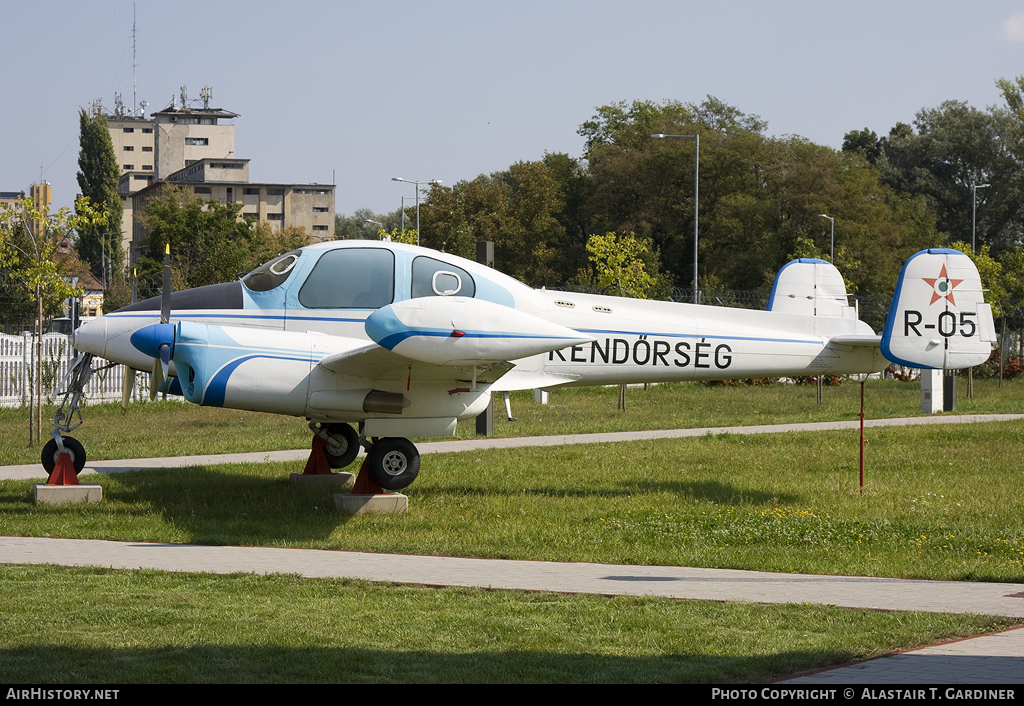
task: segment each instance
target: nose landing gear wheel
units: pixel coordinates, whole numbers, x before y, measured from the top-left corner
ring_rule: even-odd
[[[74,469],[76,475],[80,473],[84,467],[86,462],[86,454],[83,445],[78,441],[72,437],[63,436],[62,438],[65,450],[70,453]],[[51,474],[56,466],[59,450],[55,439],[51,439],[44,445],[41,455],[41,463],[48,474]]]
[[[381,438],[372,445],[367,454],[366,462],[367,470],[372,480],[386,490],[400,490],[411,484],[417,476],[420,468],[420,456],[414,445],[405,438]]]

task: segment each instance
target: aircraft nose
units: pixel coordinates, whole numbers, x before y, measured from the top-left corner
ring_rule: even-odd
[[[104,357],[107,338],[107,317],[100,317],[82,324],[73,334],[73,347],[79,351],[91,353],[98,357]]]

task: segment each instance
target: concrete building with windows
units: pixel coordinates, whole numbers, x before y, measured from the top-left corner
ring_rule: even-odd
[[[10,206],[17,207],[21,205],[21,200],[26,197],[24,191],[15,192],[11,191],[0,191],[0,207]]]
[[[173,106],[153,114],[156,121],[155,145],[156,149],[155,167],[157,180],[162,180],[204,158],[235,158],[234,124],[226,122],[239,116],[220,108],[177,108]]]
[[[300,226],[317,239],[333,239],[335,235],[335,197],[333,185],[260,183],[249,183],[249,160],[235,157],[235,120],[239,115],[220,108],[208,107],[213,89],[203,88],[201,101],[189,101],[183,86],[179,105],[176,99],[167,108],[154,112],[150,118],[132,116],[130,112],[120,108],[106,118],[121,169],[119,188],[124,207],[122,223],[122,243],[130,265],[135,263],[144,245],[145,231],[133,216],[160,192],[166,183],[192,189],[201,198],[216,199],[222,203],[242,203],[241,218],[267,222],[278,227]]]
[[[52,196],[49,182],[40,182],[29,187],[28,197],[31,201],[34,209],[48,215],[52,202]],[[24,191],[16,192],[0,192],[0,207],[9,206],[20,210],[22,206],[22,200],[27,197]],[[28,222],[34,237],[38,237],[42,232],[42,224],[32,220]]]
[[[153,174],[155,164],[155,120],[132,116],[115,114],[107,117],[107,122],[115,154],[122,174],[133,172]]]
[[[335,189],[333,185],[306,184],[255,183],[249,181],[249,159],[202,159],[133,194],[131,208],[138,213],[147,203],[161,194],[170,185],[190,190],[202,199],[216,200],[223,204],[241,204],[240,218],[254,222],[265,221],[280,229],[290,226],[302,227],[317,240],[335,239]],[[134,264],[143,251],[145,236],[141,223],[135,223],[129,262]]]

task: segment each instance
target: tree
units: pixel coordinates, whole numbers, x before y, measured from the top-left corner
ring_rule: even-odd
[[[420,241],[421,245],[470,259],[475,259],[475,240],[473,231],[466,218],[463,183],[461,181],[458,189],[437,184],[431,184],[426,200],[421,204],[420,223],[421,232]]]
[[[290,225],[283,228],[276,228],[266,221],[261,221],[252,225],[250,233],[247,237],[247,248],[249,252],[248,269],[253,269],[259,265],[272,259],[281,254],[303,247],[312,243],[313,239],[303,226]]]
[[[243,204],[222,204],[215,200],[202,200],[189,190],[168,185],[162,193],[147,204],[138,216],[146,232],[146,253],[138,262],[138,276],[147,286],[140,286],[140,296],[154,296],[161,280],[165,246],[170,245],[172,269],[176,288],[189,288],[235,280],[239,274],[251,270],[261,258],[279,247],[266,244],[265,231],[258,230],[238,217]]]
[[[81,192],[95,208],[106,213],[105,225],[84,225],[79,231],[76,245],[80,258],[88,263],[94,275],[101,281],[108,282],[110,274],[122,272],[124,264],[124,256],[121,248],[123,205],[118,190],[120,171],[105,116],[101,113],[90,119],[85,110],[80,110],[80,149],[77,178]],[[109,259],[108,272],[103,273],[103,262],[105,258]]]
[[[44,316],[56,312],[63,301],[81,294],[71,283],[64,268],[70,263],[57,257],[57,247],[77,229],[104,226],[107,215],[94,209],[87,198],[81,196],[76,200],[74,216],[66,206],[53,213],[35,209],[31,199],[24,199],[20,205],[6,205],[0,209],[0,266],[12,275],[11,279],[36,306],[36,332],[42,335]],[[42,347],[38,346],[35,366],[36,384],[36,414],[35,441],[39,440],[41,424],[42,384]],[[30,410],[30,444],[32,440],[32,423]]]
[[[81,293],[69,282],[70,269],[74,264],[74,259],[63,260],[57,256],[58,245],[77,229],[91,226],[102,227],[106,216],[94,208],[87,198],[79,196],[76,200],[74,215],[66,206],[53,213],[37,210],[30,199],[23,199],[21,204],[0,206],[0,266],[11,274],[11,280],[26,296],[42,306],[42,316],[52,316],[59,312],[62,302]],[[38,235],[34,235],[32,225],[38,226]]]
[[[970,244],[958,240],[949,246],[963,253],[969,257],[978,270],[981,280],[985,301],[992,306],[993,317],[998,318],[1002,315],[1001,306],[1008,294],[1004,285],[1003,264],[992,257],[988,245],[984,244],[974,252]]]
[[[1007,111],[983,112],[960,101],[946,101],[937,108],[923,109],[917,113],[913,128],[899,122],[881,142],[881,153],[876,162],[885,183],[908,194],[923,196],[936,216],[936,227],[946,234],[948,240],[971,241],[975,185],[988,184],[987,188],[977,189],[977,242],[989,244],[997,253],[1019,241],[1023,230],[1019,213],[1024,195],[1018,166],[1009,147],[1015,143],[1008,132],[1009,115]]]
[[[851,131],[846,134],[843,141],[842,150],[846,152],[859,152],[870,164],[876,164],[878,159],[882,153],[882,143],[875,132],[865,128],[863,130],[857,131]]]
[[[618,236],[612,231],[603,236],[595,234],[590,237],[586,248],[593,267],[593,276],[597,286],[610,287],[617,290],[620,296],[626,294],[635,298],[647,298],[656,281],[654,276],[646,271],[643,255],[648,249],[647,241],[637,241],[633,233]]]
[[[389,232],[383,228],[378,229],[378,235],[379,239],[397,243],[413,245],[417,244],[418,235],[416,229],[402,229],[401,231],[396,227]]]
[[[700,162],[698,256],[700,280],[735,289],[765,289],[791,254],[811,243],[825,243],[815,254],[829,254],[827,224],[819,216],[824,212],[835,218],[837,263],[863,294],[890,294],[898,272],[895,256],[938,244],[938,238],[923,201],[899,194],[881,183],[878,171],[858,152],[839,152],[798,137],[773,138],[765,135],[766,123],[710,96],[700,104],[634,102],[600,108],[596,116],[579,128],[589,145],[586,207],[588,232],[633,232],[660,254],[667,274],[677,282],[693,282],[694,216],[694,143],[687,140],[651,140],[654,133],[700,136]]]
[[[377,240],[378,236],[376,222],[382,223],[385,229],[390,230],[401,226],[401,210],[397,209],[393,212],[386,214],[378,214],[368,208],[361,208],[356,210],[352,216],[336,215],[335,220],[335,237],[339,240]],[[407,215],[406,222],[408,223],[409,216]]]
[[[426,204],[421,206],[421,244],[472,258],[475,241],[492,241],[495,247],[495,268],[534,286],[563,284],[567,275],[556,267],[558,248],[564,237],[564,228],[556,217],[562,210],[561,189],[544,162],[518,162],[505,171],[480,176],[473,180],[459,182],[451,189],[437,185],[431,188]]]

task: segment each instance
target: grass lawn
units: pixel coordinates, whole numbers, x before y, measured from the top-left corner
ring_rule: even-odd
[[[942,579],[1024,581],[1020,460],[1024,452],[1024,421],[868,430],[866,491],[858,490],[858,435],[854,431],[706,437],[646,442],[480,451],[426,456],[405,516],[347,517],[337,514],[325,491],[292,488],[286,477],[303,462],[231,465],[101,476],[105,502],[95,507],[35,507],[29,481],[0,481],[0,534],[296,547],[532,559],[697,566]],[[408,587],[289,577],[216,576],[40,567],[0,567],[0,676],[12,682],[87,681],[639,681],[750,682],[1003,627],[1014,621],[966,616],[858,611],[820,606],[780,606]],[[617,389],[556,390],[550,406],[535,405],[527,394],[512,397],[516,423],[495,420],[501,436],[857,418],[860,385],[825,388],[825,404],[817,406],[814,387],[735,388],[675,385],[628,389],[626,413],[615,411]],[[94,459],[305,447],[310,437],[299,420],[168,403],[135,405],[125,418],[111,405],[89,407],[80,437]],[[875,380],[867,384],[868,417],[916,415],[919,389],[914,385]],[[1021,383],[977,382],[975,399],[961,397],[958,412],[1022,412]],[[39,449],[23,449],[24,411],[0,411],[0,449],[4,463],[32,462]]]
[[[93,683],[290,683],[294,682],[653,683],[748,683],[952,638],[1002,629],[1013,621],[998,618],[841,609],[829,606],[766,605],[463,589],[443,589],[288,576],[220,575],[15,566],[0,568],[0,680],[10,684]]]
[[[617,409],[618,388],[610,387],[554,389],[550,405],[535,404],[531,390],[512,394],[512,408],[517,422],[506,421],[500,399],[496,401],[495,436],[509,437],[656,429],[693,428],[857,419],[860,408],[860,384],[849,381],[835,387],[825,387],[822,405],[817,404],[815,387],[776,383],[762,387],[708,386],[692,382],[627,388],[625,413]],[[119,459],[308,448],[312,437],[304,420],[267,414],[205,407],[176,402],[135,402],[124,415],[116,402],[83,407],[84,424],[72,434],[84,444],[90,460]],[[871,379],[866,385],[866,415],[868,419],[920,416],[920,384]],[[975,397],[967,399],[965,381],[961,380],[957,414],[1024,412],[1024,380],[1006,381],[1000,389],[995,380],[975,380]],[[28,409],[0,409],[0,465],[38,463],[41,443],[28,445]],[[44,408],[42,444],[50,438],[54,408]],[[470,421],[459,423],[457,438],[476,438],[474,423]]]
[[[1024,455],[1024,421],[870,429],[865,493],[858,488],[858,433],[854,430],[741,436],[728,434],[647,442],[501,449],[424,456],[420,477],[408,490],[410,511],[400,516],[346,517],[335,512],[328,490],[292,488],[287,474],[300,471],[304,462],[243,464],[103,475],[104,501],[101,505],[52,508],[31,502],[31,481],[0,481],[0,534],[130,540],[303,547],[546,560],[698,566],[857,575],[1001,581],[1024,581],[1024,538],[1020,512],[1024,499],[1018,464]]]

